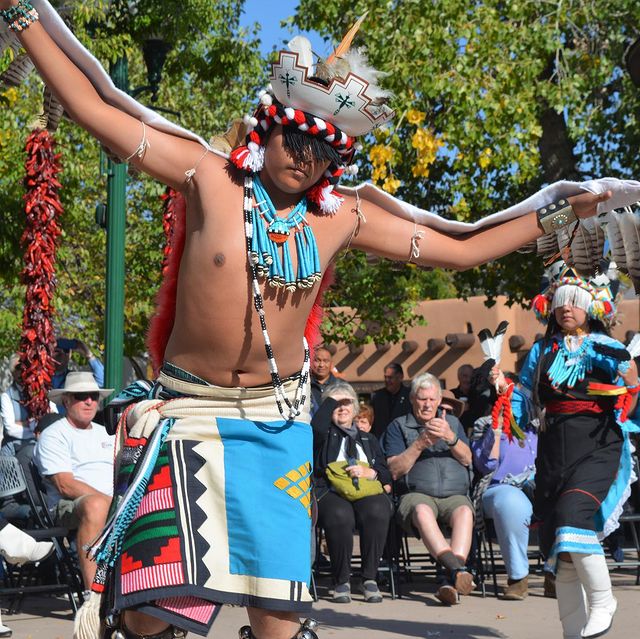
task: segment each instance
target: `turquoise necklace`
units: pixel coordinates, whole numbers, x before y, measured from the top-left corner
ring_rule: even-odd
[[[283,287],[292,292],[299,288],[311,288],[321,277],[321,266],[316,241],[311,227],[306,220],[307,206],[307,197],[302,198],[285,218],[279,218],[272,202],[257,174],[253,178],[253,189],[256,202],[252,210],[252,218],[254,233],[251,242],[251,258],[256,265],[256,269],[260,277],[265,277],[270,286]],[[297,261],[297,272],[294,274],[288,240],[292,232],[294,233]]]
[[[591,372],[592,368],[592,362],[589,337],[586,334],[581,344],[576,350],[571,351],[567,348],[564,337],[560,342],[559,349],[554,360],[547,373],[549,379],[553,388],[557,389],[561,384],[566,383],[568,388],[573,388],[577,382],[583,381],[587,372]]]

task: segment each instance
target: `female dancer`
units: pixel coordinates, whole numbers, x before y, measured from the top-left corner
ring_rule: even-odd
[[[588,282],[566,269],[547,291],[534,299],[533,306],[539,317],[549,322],[545,336],[533,346],[521,374],[522,384],[544,417],[538,448],[534,513],[542,521],[541,546],[549,568],[556,571],[557,600],[565,639],[595,637],[608,632],[617,606],[600,540],[615,528],[622,505],[628,496],[632,475],[628,431],[637,429],[626,418],[633,396],[639,389],[637,367],[622,344],[608,336],[606,326],[613,319],[615,310],[608,287]],[[500,371],[494,368],[489,379],[496,382],[498,392],[506,392],[508,385]]]

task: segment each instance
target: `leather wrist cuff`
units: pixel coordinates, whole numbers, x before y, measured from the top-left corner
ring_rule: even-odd
[[[572,207],[566,199],[560,199],[558,201],[542,207],[536,211],[539,223],[546,234],[550,234],[567,226],[574,222],[578,219]]]

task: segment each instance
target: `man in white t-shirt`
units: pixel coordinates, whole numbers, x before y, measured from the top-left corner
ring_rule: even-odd
[[[60,525],[77,530],[77,542],[80,567],[86,589],[90,588],[96,569],[96,564],[81,550],[83,546],[94,540],[104,527],[113,492],[113,466],[115,437],[107,434],[104,427],[92,421],[96,415],[101,399],[111,394],[112,389],[100,389],[91,374],[87,372],[70,372],[66,378],[64,388],[50,391],[49,398],[64,405],[67,415],[48,427],[39,437],[34,456],[35,462],[46,481],[49,504],[54,510]]]

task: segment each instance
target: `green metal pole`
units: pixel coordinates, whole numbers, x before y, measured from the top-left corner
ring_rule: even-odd
[[[107,231],[106,297],[105,332],[105,387],[112,388],[119,392],[123,385],[123,366],[124,300],[125,274],[125,234],[127,165],[108,160],[107,196],[107,213],[106,217]],[[112,65],[110,73],[115,85],[124,91],[128,91],[128,63],[126,57],[121,57]]]

